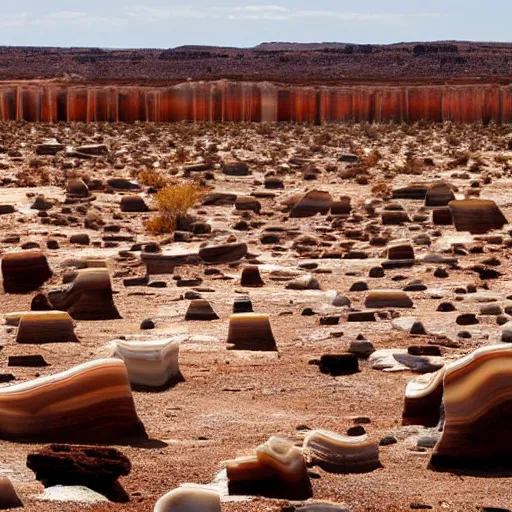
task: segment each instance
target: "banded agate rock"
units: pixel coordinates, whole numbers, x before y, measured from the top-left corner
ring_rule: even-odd
[[[439,182],[431,185],[428,189],[426,193],[425,202],[425,206],[430,207],[436,207],[449,205],[448,204],[452,201],[456,199],[449,184],[443,182]]]
[[[179,361],[179,341],[171,339],[163,339],[165,340],[147,341],[139,342],[133,341],[115,340],[116,347],[114,355],[122,359],[126,365],[130,382],[134,387],[138,386],[148,388],[161,388],[166,387],[180,378]]]
[[[120,208],[122,212],[133,213],[141,213],[148,212],[149,208],[142,197],[138,195],[131,195],[129,196],[125,196],[121,198]]]
[[[260,287],[265,285],[261,277],[258,265],[251,265],[244,268],[242,272],[241,279],[241,286],[246,287]]]
[[[470,199],[460,200],[450,201],[449,206],[455,227],[457,231],[467,231],[473,234],[483,234],[495,229],[500,229],[508,222],[500,209],[493,200]]]
[[[204,299],[195,299],[190,302],[189,306],[185,315],[185,320],[190,321],[207,321],[218,320],[219,318],[209,302]]]
[[[415,264],[415,255],[413,246],[409,243],[394,243],[396,244],[389,245],[387,249],[387,259],[382,262],[382,268],[387,269],[410,267]]]
[[[327,472],[336,473],[359,473],[372,471],[382,466],[379,460],[379,451],[377,443],[369,441],[366,435],[356,437],[352,437],[341,435],[325,430],[313,430],[306,437],[303,444],[303,451],[305,459],[312,465],[317,465]]]
[[[53,311],[46,311],[44,312],[33,312],[26,314],[22,314],[20,318],[16,341],[19,343],[39,344],[44,343],[54,343],[77,342],[79,341],[74,331],[74,326],[72,318],[67,312]]]
[[[289,215],[292,218],[299,218],[310,217],[318,214],[327,215],[333,203],[333,198],[329,192],[317,190],[312,190],[303,195],[293,207]]]
[[[247,255],[248,249],[247,245],[244,243],[236,243],[232,244],[227,244],[202,247],[199,251],[199,257],[204,263],[211,264],[231,263],[239,260],[243,258]]]
[[[43,253],[39,251],[25,251],[5,255],[2,259],[2,272],[4,291],[7,293],[27,293],[36,290],[42,286],[53,274]]]
[[[111,281],[108,269],[104,268],[88,268],[78,270],[75,278],[72,282],[53,290],[48,293],[48,299],[55,309],[62,311],[67,311],[73,319],[86,320],[102,320],[117,319],[121,318],[113,300],[112,287]]]
[[[402,188],[392,190],[392,199],[405,199],[420,200],[425,199],[430,183],[412,183]]]
[[[441,419],[441,413],[443,393],[443,381],[446,367],[443,368],[434,373],[426,374],[414,379],[407,384],[405,392],[405,397],[402,421],[402,425],[422,425],[426,427],[434,427],[438,425]]]
[[[374,290],[369,293],[365,301],[365,307],[370,309],[381,308],[413,308],[413,302],[407,294],[408,293],[398,290]]]
[[[270,497],[293,499],[306,499],[312,496],[311,487],[305,461],[301,450],[288,440],[272,436],[267,442],[259,446],[253,456],[238,458],[227,462],[227,475],[230,494],[260,495]]]
[[[220,497],[217,492],[197,486],[186,486],[172,490],[161,498],[155,503],[154,512],[221,512],[221,506]]]
[[[0,388],[0,439],[40,442],[102,443],[117,443],[132,439],[146,439],[147,435],[143,426],[137,415],[130,387],[127,369],[123,361],[116,359],[103,359],[85,363],[54,375],[40,378],[8,387]]]
[[[270,324],[269,315],[257,313],[242,313],[238,314],[232,314],[230,318],[227,344],[229,349],[240,350],[263,351],[277,351],[277,347]]]
[[[6,510],[21,507],[23,507],[23,503],[16,492],[12,483],[9,478],[0,476],[0,510]]]
[[[452,467],[481,469],[486,466],[511,466],[512,448],[512,438],[510,434],[512,426],[512,346],[503,344],[483,347],[445,368],[443,402],[445,414],[443,433],[434,450],[431,461],[431,467],[435,468]]]

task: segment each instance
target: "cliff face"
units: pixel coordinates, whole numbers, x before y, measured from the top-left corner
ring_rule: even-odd
[[[488,85],[375,86],[309,87],[290,86],[261,83],[217,81],[213,82],[192,82],[169,87],[36,85],[28,84],[0,86],[0,120],[24,120],[32,122],[51,122],[66,121],[91,122],[95,121],[122,122],[228,121],[235,122],[250,121],[309,122],[313,123],[334,122],[414,122],[422,119],[435,122],[450,121],[465,123],[480,122],[512,123],[512,86]]]

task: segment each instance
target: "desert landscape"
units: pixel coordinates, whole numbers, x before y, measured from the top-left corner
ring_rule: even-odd
[[[174,50],[117,51],[2,48],[0,55],[0,247],[2,278],[0,345],[0,508],[44,512],[101,511],[312,512],[437,510],[498,512],[510,509],[512,386],[512,230],[512,131],[511,44],[451,43],[358,46],[268,44],[251,50],[187,47]],[[111,64],[130,55],[134,67]]]

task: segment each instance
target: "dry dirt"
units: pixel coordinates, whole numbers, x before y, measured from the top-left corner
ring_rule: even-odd
[[[334,289],[350,297],[353,308],[361,307],[367,292],[348,292],[352,282],[366,280],[370,289],[399,288],[416,278],[427,285],[427,291],[410,293],[416,308],[402,313],[422,320],[429,332],[440,331],[459,342],[459,348],[443,348],[447,361],[497,340],[499,329],[494,316],[481,317],[478,325],[463,328],[454,324],[457,313],[478,311],[478,304],[456,300],[455,288],[472,284],[500,294],[503,307],[512,293],[508,227],[503,229],[503,243],[455,232],[453,226],[433,226],[430,218],[400,226],[381,226],[379,216],[370,219],[363,205],[366,199],[386,196],[391,189],[414,181],[444,179],[456,187],[460,197],[469,189],[481,189],[481,197],[495,200],[509,220],[512,216],[510,127],[431,125],[397,126],[195,125],[38,125],[7,123],[0,125],[1,173],[0,203],[15,204],[18,212],[0,217],[0,252],[10,252],[30,241],[41,245],[55,274],[47,286],[61,283],[65,259],[92,256],[107,259],[122,320],[76,323],[80,344],[16,345],[14,328],[0,327],[0,372],[13,372],[19,382],[56,372],[109,353],[108,343],[119,336],[157,338],[178,332],[189,334],[180,351],[180,365],[185,381],[164,392],[134,392],[137,411],[153,441],[142,446],[118,447],[132,460],[132,473],[121,481],[132,500],[129,504],[100,506],[89,510],[151,510],[159,496],[185,482],[210,484],[222,469],[222,461],[249,453],[273,434],[299,439],[297,427],[326,428],[343,434],[357,416],[368,416],[372,422],[364,426],[373,441],[392,434],[399,442],[379,449],[383,468],[361,475],[334,475],[312,467],[314,498],[345,504],[353,511],[409,511],[413,503],[429,504],[433,510],[476,511],[484,507],[510,507],[512,498],[508,477],[470,477],[427,470],[431,449],[421,454],[413,448],[423,428],[401,426],[404,386],[414,376],[411,372],[383,373],[361,361],[359,374],[334,378],[323,374],[308,362],[324,354],[344,352],[359,333],[378,348],[402,348],[435,340],[433,335],[416,338],[393,328],[389,319],[373,323],[349,323],[343,318],[338,326],[320,326],[320,314],[342,312],[330,305],[326,292]],[[72,204],[62,215],[68,225],[53,225],[53,214],[62,211],[66,179],[78,175],[88,182],[116,177],[136,178],[143,169],[154,169],[171,183],[193,180],[212,189],[247,195],[263,189],[264,176],[272,173],[282,178],[285,188],[262,200],[262,213],[249,215],[250,230],[240,232],[232,227],[243,216],[231,206],[197,206],[192,213],[212,226],[212,233],[193,236],[189,243],[177,244],[169,237],[146,234],[143,223],[154,214],[120,213],[120,193],[94,189],[96,200],[83,209]],[[257,289],[240,289],[240,273],[245,263],[218,266],[224,277],[205,275],[203,266],[180,266],[175,274],[202,277],[202,296],[208,299],[221,319],[213,322],[184,322],[188,302],[171,276],[152,276],[167,283],[167,288],[123,287],[123,278],[145,274],[138,251],[129,259],[118,255],[138,243],[157,241],[164,250],[214,241],[221,243],[231,238],[248,243],[252,259],[258,260],[265,286]],[[459,268],[447,268],[450,276],[443,280],[432,275],[438,265],[419,263],[409,269],[386,270],[384,278],[370,279],[367,271],[381,261],[385,249],[347,236],[346,229],[361,229],[364,235],[373,221],[379,234],[394,240],[429,234],[432,246],[414,244],[417,258],[431,252],[454,254],[453,243],[483,249],[458,255]],[[228,320],[237,291],[250,294],[255,311],[270,314],[279,354],[239,353],[225,350]],[[337,253],[339,257],[317,259],[318,269],[311,271],[321,284],[321,291],[285,290],[286,283],[272,279],[272,271],[283,269],[305,273],[297,266],[305,260],[292,248],[293,234],[285,231],[279,244],[263,245],[258,241],[262,231],[269,224],[315,236],[322,251]],[[0,441],[0,473],[10,477],[29,511],[75,511],[83,507],[40,503],[34,498],[43,488],[25,464],[27,454],[39,446]],[[292,194],[315,188],[328,191],[335,197],[350,195],[354,212],[341,228],[334,229],[326,216],[290,220],[280,201]],[[70,146],[100,142],[108,145],[109,155],[92,160],[36,156],[35,145],[52,136]],[[279,511],[286,502],[261,499],[223,503],[223,511]],[[7,357],[20,354],[42,354],[51,366],[41,369],[7,368]],[[483,281],[468,267],[494,255],[499,259],[500,279]],[[247,177],[224,176],[217,164],[230,157],[247,162],[253,174]],[[1,295],[0,313],[29,309],[32,295]],[[46,224],[29,205],[37,193],[56,201]],[[350,179],[343,174],[348,165],[338,161],[341,153],[357,153],[365,163]],[[184,176],[184,163],[207,159],[214,165],[212,173]],[[319,170],[316,181],[304,181],[302,168],[293,165],[293,156],[309,159]],[[120,226],[119,234],[132,238],[106,247],[102,223]],[[369,254],[368,260],[343,259],[348,243]],[[72,246],[67,238],[74,233],[89,233],[91,246]],[[423,207],[423,201],[398,200],[412,216]],[[453,300],[458,312],[436,313],[440,301]],[[139,325],[144,318],[154,318],[157,329],[142,332]],[[58,239],[60,250],[46,249],[47,238]],[[97,229],[84,228],[85,219],[97,219]],[[301,316],[303,308],[312,307],[317,316]],[[461,329],[471,332],[469,340],[456,337]],[[423,158],[433,158],[434,166],[424,166]],[[147,186],[142,195],[152,204]],[[19,234],[19,243],[5,240]]]

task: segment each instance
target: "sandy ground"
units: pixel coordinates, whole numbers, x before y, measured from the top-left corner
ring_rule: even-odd
[[[426,232],[432,239],[432,247],[415,245],[417,258],[459,239],[468,247],[482,245],[482,253],[459,256],[459,269],[448,269],[448,279],[433,277],[434,264],[418,264],[409,269],[388,270],[384,278],[368,279],[368,270],[383,259],[383,249],[355,239],[353,248],[368,251],[368,260],[318,259],[315,274],[321,285],[321,291],[286,291],[284,282],[272,280],[273,269],[297,270],[302,260],[292,248],[293,238],[285,234],[278,247],[258,243],[262,229],[271,224],[311,234],[338,249],[348,239],[341,230],[332,230],[328,218],[288,219],[279,202],[294,192],[314,188],[329,190],[333,197],[351,195],[354,212],[361,216],[352,227],[366,227],[368,223],[362,204],[381,190],[420,180],[446,179],[457,188],[461,197],[474,179],[482,183],[487,175],[491,182],[482,187],[481,197],[494,199],[508,218],[512,218],[511,174],[508,166],[510,129],[502,128],[429,126],[391,127],[204,126],[29,126],[3,124],[0,128],[0,144],[21,151],[18,157],[5,156],[0,203],[16,203],[18,212],[1,217],[0,240],[18,233],[20,242],[1,242],[1,252],[10,252],[30,240],[40,244],[56,274],[46,287],[62,282],[64,260],[92,255],[108,259],[121,321],[76,322],[80,344],[16,345],[16,330],[5,326],[0,329],[0,371],[15,373],[18,383],[112,353],[108,342],[118,337],[150,339],[181,333],[188,335],[180,350],[180,366],[185,380],[165,392],[134,392],[137,411],[152,440],[142,446],[118,447],[132,460],[132,473],[121,481],[131,498],[130,504],[96,506],[90,510],[152,510],[157,498],[185,482],[208,484],[215,480],[225,460],[247,454],[273,434],[301,441],[298,427],[323,428],[342,433],[361,415],[372,420],[365,428],[373,441],[392,434],[399,442],[379,449],[383,469],[360,475],[334,475],[312,467],[314,500],[332,500],[358,512],[411,510],[411,503],[430,505],[432,510],[475,511],[487,507],[510,507],[512,500],[509,478],[497,476],[471,477],[427,470],[431,449],[421,453],[415,449],[417,438],[426,433],[422,427],[401,427],[404,386],[414,375],[410,372],[386,373],[374,370],[363,360],[358,374],[334,378],[320,373],[309,361],[327,353],[341,353],[361,333],[378,348],[403,348],[432,341],[435,336],[413,337],[393,328],[387,319],[374,323],[347,323],[343,318],[338,326],[320,326],[319,315],[307,317],[300,315],[306,306],[324,315],[341,311],[329,305],[328,290],[336,290],[350,297],[353,307],[361,307],[367,292],[348,292],[352,282],[366,280],[370,289],[399,288],[416,278],[428,286],[426,291],[410,293],[415,309],[401,313],[418,317],[429,331],[441,331],[456,340],[459,330],[470,331],[471,339],[459,339],[460,348],[443,350],[446,361],[498,340],[499,330],[495,317],[482,317],[479,325],[461,328],[454,323],[459,312],[478,312],[478,304],[456,300],[455,287],[483,283],[468,267],[493,255],[500,259],[501,279],[486,281],[490,291],[498,293],[503,307],[512,291],[509,249],[457,232],[451,227],[412,222],[402,226],[382,227],[376,218],[380,233],[389,232],[389,240],[409,239]],[[65,180],[74,174],[88,178],[133,177],[143,168],[152,168],[173,182],[183,181],[183,162],[203,158],[208,153],[214,162],[234,156],[248,162],[253,174],[243,178],[229,177],[214,169],[214,180],[205,181],[209,186],[248,195],[261,189],[265,173],[278,171],[286,186],[272,198],[261,199],[262,213],[250,217],[262,225],[243,232],[232,229],[241,214],[229,206],[198,206],[194,212],[213,226],[213,233],[193,237],[192,245],[206,241],[225,242],[231,235],[249,244],[250,252],[257,256],[265,286],[258,289],[241,289],[239,277],[244,263],[232,266],[218,265],[226,279],[204,274],[203,266],[184,266],[175,272],[182,276],[202,276],[203,297],[208,299],[221,319],[211,322],[184,322],[188,302],[171,276],[152,276],[168,283],[167,288],[123,287],[122,277],[145,274],[138,253],[131,259],[119,258],[119,251],[130,249],[134,242],[120,242],[117,247],[104,247],[102,230],[84,229],[85,215],[72,206],[69,226],[43,225],[31,209],[27,193],[42,193],[49,199],[62,200]],[[227,324],[234,297],[239,290],[250,295],[255,311],[269,313],[279,354],[226,351]],[[40,502],[34,497],[44,489],[26,466],[26,455],[40,446],[0,441],[0,474],[10,476],[28,511],[81,511],[83,506]],[[107,224],[115,223],[136,242],[159,241],[165,250],[174,247],[166,238],[146,234],[142,222],[153,214],[119,214],[120,193],[93,192],[97,197],[88,212],[98,212]],[[54,135],[67,144],[104,141],[110,148],[110,156],[80,163],[61,157],[35,157],[35,143]],[[343,153],[356,151],[362,155],[377,148],[383,157],[366,171],[368,184],[341,178],[345,165],[336,160]],[[279,511],[287,502],[258,498],[235,502],[224,496],[223,511]],[[8,355],[42,354],[51,366],[42,369],[7,368]],[[309,157],[320,171],[317,181],[303,181],[301,169],[282,167],[293,156]],[[0,313],[28,310],[33,295],[1,295]],[[434,167],[418,166],[417,175],[403,173],[407,151],[419,159],[433,157]],[[86,231],[98,247],[79,247],[69,244],[68,235]],[[438,303],[447,299],[455,303],[458,310],[452,313],[436,313]],[[423,201],[398,200],[412,215],[422,208]],[[156,330],[142,332],[139,327],[143,318],[154,318]],[[46,250],[48,237],[59,238],[60,250]],[[465,152],[470,160],[456,167],[449,163]],[[73,170],[63,169],[70,160]],[[402,274],[404,281],[393,280]]]

